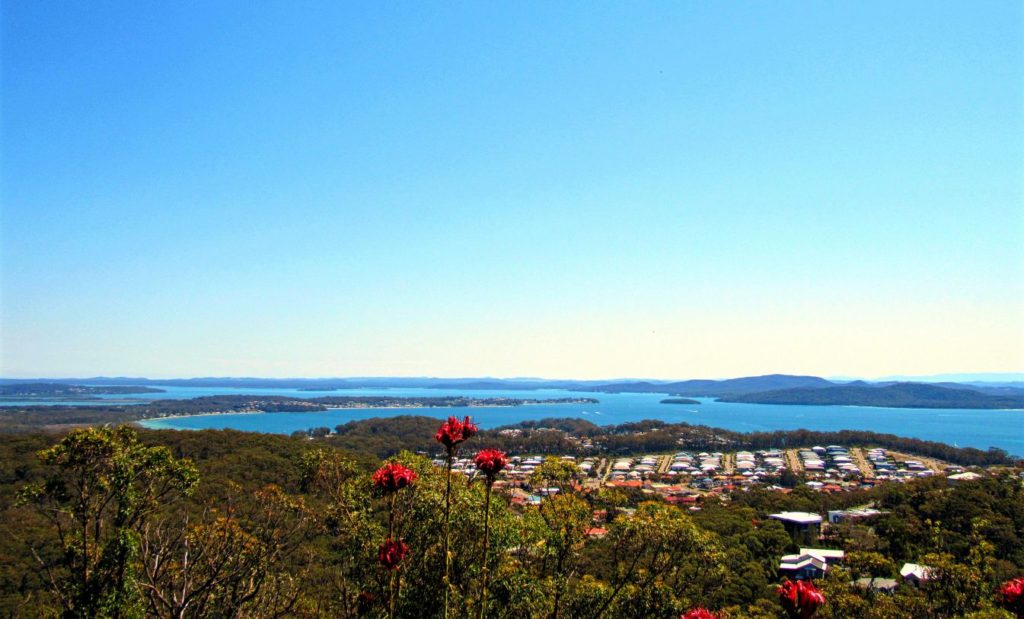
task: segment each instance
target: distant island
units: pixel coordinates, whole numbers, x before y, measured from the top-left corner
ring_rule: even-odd
[[[850,385],[835,385],[819,388],[803,388],[785,389],[721,397],[719,401],[764,404],[805,405],[833,405],[917,408],[1009,409],[1024,408],[1024,395],[991,395],[968,389],[957,389],[920,383],[898,383],[885,386],[876,386],[868,384]]]
[[[717,397],[721,396],[789,388],[810,388],[831,386],[835,384],[823,378],[811,376],[798,376],[774,374],[770,375],[720,380],[707,380],[701,379],[670,382],[655,382],[647,381],[614,383],[602,385],[593,388],[594,391],[621,393],[665,393],[680,396]]]
[[[0,385],[0,397],[13,398],[47,398],[122,394],[124,395],[150,393],[165,393],[165,389],[141,386],[90,386],[59,383],[39,382],[35,383],[16,383]]]
[[[699,401],[691,399],[675,397],[676,398],[667,398],[660,401],[661,404],[681,404],[698,405],[701,403]]]

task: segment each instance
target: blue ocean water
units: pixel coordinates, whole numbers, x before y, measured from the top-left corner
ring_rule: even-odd
[[[484,428],[554,417],[574,417],[605,425],[650,419],[706,425],[744,432],[796,429],[823,430],[867,430],[984,449],[996,447],[1024,457],[1024,410],[918,409],[829,406],[805,406],[726,403],[700,397],[700,405],[661,405],[664,394],[611,394],[555,390],[517,391],[441,390],[411,388],[343,390],[323,392],[282,389],[244,389],[165,387],[167,394],[152,394],[159,398],[184,398],[223,394],[284,395],[299,397],[314,397],[324,395],[352,395],[429,396],[458,395],[481,398],[496,397],[528,398],[589,397],[600,400],[598,404],[544,404],[514,407],[399,409],[338,409],[314,413],[271,413],[210,415],[144,421],[146,427],[182,429],[232,428],[237,430],[286,434],[297,430],[323,426],[331,428],[351,420],[412,414],[436,417],[470,414]]]

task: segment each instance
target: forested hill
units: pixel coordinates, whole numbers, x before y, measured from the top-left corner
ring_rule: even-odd
[[[967,389],[958,389],[918,383],[899,383],[882,387],[866,385],[835,385],[819,388],[794,388],[734,395],[722,397],[721,401],[768,404],[803,405],[841,405],[916,408],[960,408],[983,409],[1009,409],[1024,408],[1024,395],[990,395]]]
[[[720,380],[689,380],[673,382],[624,382],[601,385],[592,389],[596,391],[619,393],[666,393],[683,396],[699,396],[716,397],[791,388],[814,388],[835,386],[835,384],[823,378],[812,376],[801,376],[778,374]]]

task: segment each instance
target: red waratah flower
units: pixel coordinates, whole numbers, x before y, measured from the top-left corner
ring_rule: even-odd
[[[392,462],[383,466],[373,474],[372,479],[375,487],[380,490],[386,493],[391,493],[413,484],[417,478],[417,474],[411,469],[397,462]]]
[[[397,569],[408,552],[409,548],[402,540],[395,540],[387,539],[379,548],[378,559],[381,565],[390,570]]]
[[[502,451],[494,449],[484,449],[479,452],[474,461],[477,469],[489,478],[493,480],[505,467],[508,463],[507,455]]]
[[[1019,617],[1024,617],[1024,577],[1020,577],[1006,582],[1000,588],[1001,604],[1008,610],[1015,613]]]
[[[435,439],[445,445],[449,451],[453,450],[456,446],[472,437],[477,431],[477,426],[472,422],[470,417],[466,416],[464,420],[460,422],[457,417],[449,417],[447,421],[441,425],[435,436]]]
[[[810,619],[825,602],[825,598],[811,582],[802,580],[794,582],[787,579],[779,586],[777,590],[781,604],[789,616],[798,619]]]
[[[716,619],[716,615],[707,609],[700,607],[692,609],[681,615],[680,619]]]

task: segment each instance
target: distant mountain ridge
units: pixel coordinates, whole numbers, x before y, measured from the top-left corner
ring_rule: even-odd
[[[816,376],[801,376],[778,374],[760,376],[719,380],[708,380],[702,379],[663,383],[637,382],[614,383],[592,387],[596,391],[622,393],[635,392],[668,393],[681,396],[714,397],[793,388],[822,388],[836,386],[830,381]]]
[[[920,383],[912,381],[901,381],[867,382],[858,380],[850,382],[842,383],[841,386],[850,386],[879,388],[902,384],[916,384],[927,385],[952,389],[966,389],[989,395],[1024,396],[1024,383],[1020,384],[966,383],[944,382]]]
[[[721,401],[763,404],[806,405],[841,405],[909,408],[1015,409],[1024,407],[1024,394],[1012,395],[992,395],[969,389],[949,387],[923,383],[898,383],[884,386],[865,384],[836,385],[825,388],[795,388],[743,394],[723,397]]]

